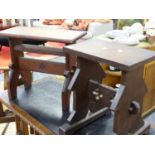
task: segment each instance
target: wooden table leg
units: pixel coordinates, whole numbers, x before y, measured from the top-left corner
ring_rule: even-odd
[[[127,134],[131,133],[132,134],[134,133],[142,127],[144,126],[144,121],[142,118],[142,110],[143,98],[145,94],[146,90],[146,87],[143,78],[143,73],[144,67],[142,66],[135,70],[127,72],[123,71],[122,76],[122,82],[121,82],[125,87],[124,92],[120,99],[120,100],[116,106],[115,110],[114,121],[114,132],[118,134]]]
[[[18,63],[19,57],[23,57],[24,55],[23,51],[17,51],[13,48],[17,45],[22,43],[22,40],[18,39],[12,39],[14,38],[10,39],[9,38],[10,49],[12,65],[11,66],[11,71],[9,80],[8,85],[8,91],[9,99],[12,100],[16,99],[17,95],[17,88],[20,74],[22,77],[23,81],[25,84],[26,88],[29,87],[30,87],[32,79],[31,77],[31,73],[30,71],[26,71],[21,73],[19,68],[19,64]]]

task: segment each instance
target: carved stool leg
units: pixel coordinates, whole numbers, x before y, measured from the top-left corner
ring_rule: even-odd
[[[71,124],[84,118],[85,118],[88,112],[89,108],[89,99],[87,91],[88,89],[88,83],[90,79],[94,80],[100,83],[101,83],[102,79],[105,75],[100,65],[96,62],[90,61],[82,58],[78,58],[77,61],[77,66],[80,70],[80,71],[76,84],[76,89],[74,92],[74,97],[73,95],[74,101],[74,111],[70,116],[68,120]],[[88,76],[85,76],[86,75]],[[99,76],[96,76],[97,75]]]
[[[135,70],[127,72],[123,71],[122,78],[122,82],[121,82],[125,87],[125,89],[122,96],[121,96],[120,100],[116,106],[114,118],[114,132],[118,134],[127,134],[131,133],[132,134],[136,132],[139,129],[144,126],[144,122],[141,115],[142,113],[142,111],[143,97],[146,91],[146,87],[143,78],[143,66]]]
[[[91,79],[100,83],[101,83],[103,78],[105,75],[99,63],[92,61],[87,60],[82,58],[78,58],[77,60],[78,64],[73,77],[70,82],[69,86],[69,90],[71,89],[73,92],[73,99],[74,109],[68,119],[68,123],[65,124],[59,128],[59,133],[62,134],[71,134],[78,129],[84,126],[98,118],[104,115],[108,109],[108,108],[103,105],[100,110],[97,108],[95,108],[93,113],[88,117],[86,117],[88,113],[91,108],[91,106],[89,102],[88,88],[89,80]]]
[[[18,39],[9,39],[9,41],[11,57],[12,64],[11,68],[11,72],[8,85],[8,92],[9,98],[10,100],[14,100],[17,96],[17,87],[19,80],[20,73],[22,77],[22,78],[25,83],[25,86],[28,87],[32,84],[31,83],[32,80],[30,71],[28,71],[21,74],[20,72],[19,65],[18,63],[19,57],[24,57],[24,53],[21,51],[17,51],[13,48],[17,45],[21,44],[22,42],[22,40]]]

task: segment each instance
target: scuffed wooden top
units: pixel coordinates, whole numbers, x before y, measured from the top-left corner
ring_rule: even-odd
[[[116,43],[103,41],[104,40],[92,39],[80,43],[67,46],[64,48],[64,52],[88,59],[102,63],[106,63],[106,64],[114,66],[119,68],[123,70],[131,70],[150,61],[155,60],[155,52],[150,51],[145,49],[141,49],[136,47],[133,47]]]
[[[55,41],[67,43],[72,43],[74,42],[85,35],[87,33],[84,31],[77,31],[71,30],[59,29],[40,27],[14,27],[0,32],[0,36],[11,38],[15,38],[30,39],[40,40],[49,41]]]

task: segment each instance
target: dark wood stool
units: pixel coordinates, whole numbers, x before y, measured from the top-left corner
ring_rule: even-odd
[[[143,79],[143,72],[145,63],[150,62],[155,59],[155,53],[147,50],[136,48],[114,43],[109,43],[105,41],[96,39],[92,39],[75,45],[71,45],[64,48],[64,52],[71,55],[77,56],[77,66],[71,80],[68,88],[74,92],[74,110],[68,119],[68,123],[61,127],[61,133],[71,133],[74,129],[86,124],[86,123],[90,123],[90,119],[94,120],[93,118],[100,116],[107,110],[111,110],[114,114],[113,131],[118,134],[140,134],[144,133],[148,131],[151,126],[143,120],[142,115],[142,110],[143,98],[145,94],[146,90],[145,83]],[[118,90],[115,89],[102,84],[102,79],[105,75],[99,63],[103,63],[108,65],[113,66],[122,70],[122,75],[121,84]]]
[[[30,45],[22,44],[23,39],[30,39],[47,41],[62,42],[67,44],[71,44],[75,43],[75,42],[86,34],[86,32],[57,29],[43,28],[38,28],[30,27],[32,28],[24,27],[15,27],[10,29],[6,30],[0,32],[0,36],[4,37],[8,37],[9,39],[10,48],[12,65],[11,66],[11,74],[10,76],[8,92],[10,100],[14,100],[17,96],[17,87],[19,79],[20,74],[21,75],[25,86],[25,88],[29,88],[31,85],[32,79],[31,75],[31,71],[35,71],[43,73],[55,74],[60,75],[64,75],[65,68],[66,69],[70,71],[74,62],[75,65],[75,61],[72,56],[67,55],[60,49],[56,48],[42,47],[34,45]],[[23,51],[27,51],[35,53],[39,53],[55,55],[62,56],[66,58],[66,62],[64,63],[54,62],[24,58],[24,56]],[[68,78],[65,74],[66,78],[62,92],[62,110],[64,111],[68,110],[69,106],[69,94],[70,94],[67,90]]]

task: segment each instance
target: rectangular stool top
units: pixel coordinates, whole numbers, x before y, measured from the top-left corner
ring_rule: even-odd
[[[68,43],[73,43],[77,40],[86,35],[86,32],[84,31],[77,31],[71,30],[59,29],[40,27],[23,27],[17,26],[19,27],[14,27],[0,32],[0,36],[11,38],[31,39],[39,40],[50,41],[54,41]]]
[[[101,63],[105,63],[109,65],[111,65],[117,67],[122,70],[131,70],[146,63],[155,59],[155,52],[154,52],[147,50],[120,44],[111,42],[107,42],[102,40],[95,39],[91,39],[86,41],[64,47],[64,51],[65,53],[74,55],[88,59],[93,61],[97,61]]]

